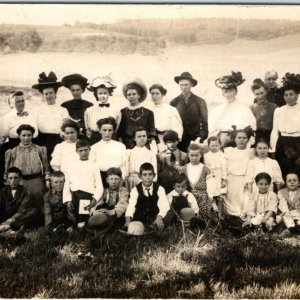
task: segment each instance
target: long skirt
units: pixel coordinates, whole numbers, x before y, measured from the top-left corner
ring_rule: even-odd
[[[280,136],[277,142],[276,147],[275,157],[279,164],[284,178],[287,174],[289,172],[296,172],[300,178],[300,137],[290,137]]]
[[[227,194],[224,201],[224,205],[225,211],[228,215],[237,216],[241,216],[245,210],[248,203],[248,195],[245,184],[245,176],[241,176],[229,174],[227,177]]]

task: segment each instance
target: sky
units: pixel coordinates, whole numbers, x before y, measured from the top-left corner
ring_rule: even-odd
[[[156,4],[149,5],[143,4],[80,4],[75,5],[71,4],[0,4],[0,23],[13,24],[59,25],[62,25],[66,23],[73,24],[77,21],[83,22],[104,23],[112,23],[122,19],[147,18],[161,18],[168,19],[201,17],[206,18],[214,17],[233,18],[284,19],[296,20],[300,20],[300,5],[206,5],[202,4],[186,5],[170,5],[166,4],[162,5]]]

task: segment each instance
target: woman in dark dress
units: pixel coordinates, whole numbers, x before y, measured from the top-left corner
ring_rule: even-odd
[[[88,108],[94,105],[90,102],[82,99],[82,95],[85,91],[85,89],[88,85],[88,79],[79,74],[72,74],[67,76],[63,77],[62,81],[63,85],[71,91],[73,98],[72,100],[69,100],[61,104],[61,106],[67,109],[70,117],[78,123],[81,133],[85,134],[84,113]]]
[[[152,111],[142,106],[141,103],[146,99],[147,95],[147,89],[143,82],[139,79],[135,79],[135,80],[128,83],[123,86],[123,93],[125,97],[129,102],[129,106],[121,110],[121,121],[118,130],[118,136],[128,149],[132,149],[135,145],[134,136],[135,128],[139,127],[143,127],[147,131],[149,143],[155,142],[157,135],[154,122],[154,115]]]

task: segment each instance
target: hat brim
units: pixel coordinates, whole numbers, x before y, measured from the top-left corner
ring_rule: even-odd
[[[48,88],[58,88],[63,86],[63,83],[61,82],[49,82],[45,83],[39,83],[32,86],[33,89],[42,90]]]
[[[65,87],[70,89],[71,86],[76,84],[81,86],[82,88],[86,88],[88,85],[88,79],[83,76],[79,74],[70,74],[72,75],[68,75],[64,77],[63,77],[61,81]]]
[[[105,233],[109,231],[113,226],[114,225],[114,221],[112,217],[108,215],[103,213],[99,213],[92,216],[90,218],[88,222],[87,231],[92,232],[92,231],[95,232],[100,235]],[[103,218],[104,216],[105,214],[105,218]],[[97,219],[98,217],[99,221]],[[93,218],[93,222],[92,220]]]
[[[92,92],[96,92],[98,88],[104,88],[112,90],[116,88],[117,87],[109,84],[110,83],[104,84],[104,83],[97,86],[91,86],[87,87],[87,90]]]
[[[122,89],[124,97],[127,98],[127,94],[126,94],[128,89],[127,88],[128,85],[130,84],[134,84],[138,86],[142,89],[143,93],[144,94],[140,95],[139,101],[140,103],[144,101],[147,97],[147,88],[145,84],[139,79],[135,79],[135,80],[129,82],[123,85]]]
[[[227,89],[234,88],[244,83],[245,81],[245,79],[244,79],[240,82],[236,83],[238,82],[226,83],[221,83],[221,78],[219,78],[215,80],[215,84],[218,88],[223,89]]]
[[[189,77],[183,76],[175,76],[174,79],[177,84],[179,84],[179,81],[185,79],[185,80],[189,80],[192,84],[193,87],[197,85],[198,81],[195,79]]]

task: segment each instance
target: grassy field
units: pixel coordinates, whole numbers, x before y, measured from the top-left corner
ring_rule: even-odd
[[[92,298],[96,297],[107,298],[246,298],[283,298],[296,299],[300,297],[300,239],[292,238],[283,240],[274,236],[250,234],[242,238],[229,237],[227,233],[218,234],[208,230],[197,235],[187,230],[183,232],[180,227],[173,227],[162,232],[142,237],[129,237],[117,232],[112,233],[103,238],[78,232],[70,236],[64,235],[49,235],[42,229],[14,237],[2,237],[0,241],[0,297],[5,298],[37,297],[42,298]]]

